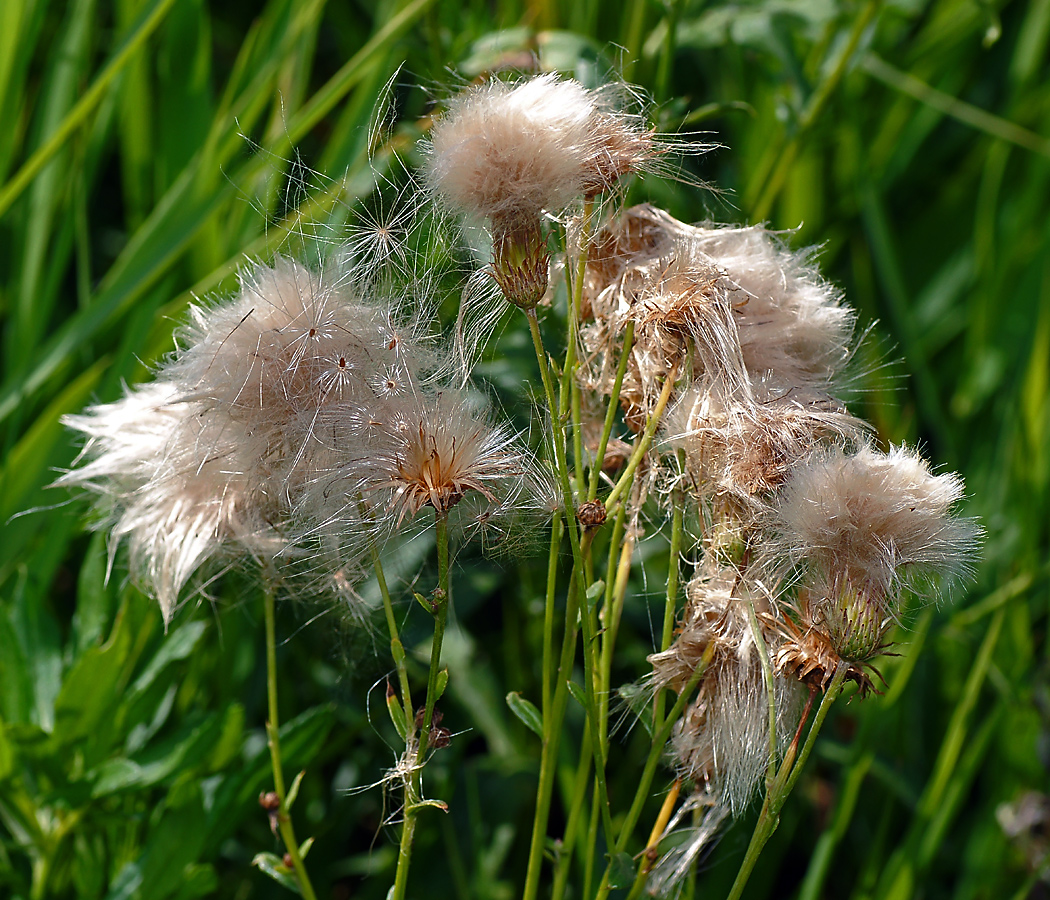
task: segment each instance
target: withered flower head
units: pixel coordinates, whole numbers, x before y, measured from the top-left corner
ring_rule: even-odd
[[[435,194],[454,209],[489,222],[493,243],[493,273],[507,299],[524,309],[534,308],[547,289],[549,261],[541,217],[543,213],[558,215],[583,196],[592,196],[610,188],[622,176],[642,166],[655,153],[651,133],[639,127],[632,117],[607,108],[604,96],[574,81],[547,74],[516,83],[491,80],[452,99],[445,114],[437,118],[431,131],[428,161],[428,180]]]
[[[546,73],[514,84],[493,79],[452,99],[445,114],[437,120],[432,128],[428,172],[434,191],[454,208],[497,222],[546,212],[559,213],[581,195],[603,191],[625,173],[639,169],[654,152],[651,133],[637,124],[632,117],[607,108],[606,96],[569,79]]]
[[[102,496],[105,525],[112,525],[111,550],[127,536],[133,571],[158,600],[166,622],[170,620],[184,585],[205,561],[221,556],[274,556],[287,551],[301,530],[292,521],[292,511],[305,486],[330,467],[330,447],[354,441],[367,414],[360,411],[381,403],[377,383],[408,382],[433,365],[433,357],[410,326],[401,326],[391,305],[361,299],[341,277],[317,274],[296,263],[280,259],[272,266],[257,266],[243,278],[240,292],[230,300],[192,306],[189,324],[178,333],[178,350],[159,367],[157,382],[127,391],[125,398],[67,418],[66,423],[89,437],[80,466],[60,478],[57,484],[87,487]]]
[[[496,503],[495,489],[513,479],[521,479],[525,474],[525,458],[513,448],[514,436],[472,413],[464,395],[455,391],[444,391],[427,403],[421,403],[398,420],[396,429],[387,436],[388,456],[380,459],[390,471],[390,479],[378,485],[392,490],[389,504],[398,511],[399,521],[418,512],[422,507],[431,506],[439,514],[445,514],[469,492],[475,491],[491,502]]]
[[[907,590],[928,595],[941,587],[948,587],[971,569],[979,530],[972,521],[952,515],[952,509],[964,493],[961,479],[953,474],[933,476],[924,460],[903,446],[884,454],[866,446],[851,455],[837,447],[818,453],[793,472],[771,517],[772,554],[802,570],[798,604],[803,630],[818,629],[841,658],[849,662],[862,662],[883,651],[886,633],[898,612],[900,595]]]

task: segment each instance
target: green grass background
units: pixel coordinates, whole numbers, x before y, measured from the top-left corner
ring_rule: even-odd
[[[105,542],[85,529],[87,505],[45,488],[78,449],[58,419],[92,401],[113,401],[172,347],[171,331],[193,296],[235,289],[237,268],[278,251],[314,253],[303,229],[336,246],[373,189],[369,152],[380,171],[422,133],[430,99],[485,71],[534,59],[594,84],[617,70],[652,94],[661,130],[702,131],[722,148],[684,165],[723,193],[648,181],[634,190],[687,220],[768,221],[798,245],[821,245],[820,263],[875,331],[861,354],[857,407],[889,442],[917,442],[940,468],[960,470],[987,534],[975,581],[940,605],[915,611],[900,635],[902,656],[885,659],[886,694],[838,708],[747,892],[748,898],[996,898],[1045,896],[1047,825],[1015,840],[1004,835],[996,811],[1029,790],[1047,791],[1050,760],[1050,673],[1046,645],[1050,432],[1050,1],[934,0],[581,1],[576,4],[460,1],[204,3],[200,0],[5,0],[0,6],[0,792],[0,896],[109,898],[278,897],[287,892],[250,865],[256,852],[278,848],[255,798],[268,784],[262,619],[250,578],[231,573],[211,588],[216,602],[185,606],[166,636],[156,606],[127,583],[120,563],[107,583]],[[430,794],[448,800],[452,812],[424,819],[412,872],[415,897],[513,898],[522,884],[539,744],[502,702],[510,689],[536,696],[542,583],[512,557],[490,562],[464,554],[456,573],[456,624],[445,645],[452,677],[445,724],[464,733],[426,769]],[[392,880],[396,837],[382,790],[350,791],[379,779],[397,755],[381,703],[386,644],[324,606],[287,603],[279,611],[287,767],[308,769],[295,810],[299,832],[317,837],[307,862],[323,897],[382,898]],[[731,828],[702,868],[695,896],[725,896],[751,831],[748,819]],[[637,679],[651,646],[647,587],[639,579],[621,640],[620,680]],[[632,793],[645,739],[626,729],[612,742],[609,788],[622,809]],[[532,376],[527,357],[506,334],[507,354],[485,368],[506,385]],[[368,122],[398,67],[394,87],[398,120],[370,146]],[[405,604],[407,645],[424,643],[426,623]]]

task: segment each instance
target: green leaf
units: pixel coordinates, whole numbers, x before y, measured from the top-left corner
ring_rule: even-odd
[[[0,717],[9,721],[24,722],[29,720],[32,706],[33,682],[28,659],[13,627],[7,609],[0,607]]]
[[[506,701],[508,706],[518,719],[539,737],[543,737],[542,715],[533,703],[522,697],[520,693],[512,691],[506,695]]]
[[[102,640],[115,609],[116,603],[116,594],[107,584],[108,557],[106,536],[101,532],[96,532],[92,537],[79,574],[77,596],[77,607],[72,620],[75,649],[78,656],[90,647]]]
[[[574,699],[580,704],[582,708],[587,709],[587,701],[585,689],[576,683],[570,680],[567,685],[569,692]]]
[[[73,836],[73,856],[71,866],[72,879],[78,898],[94,898],[103,896],[107,874],[106,855],[106,844],[103,833],[99,830],[78,829]]]
[[[435,702],[442,697],[447,687],[449,679],[448,667],[445,667],[438,672],[435,685]]]
[[[216,846],[235,829],[245,810],[250,809],[254,815],[258,812],[257,797],[262,790],[272,790],[272,774],[270,757],[263,743],[239,770],[223,778],[212,796],[208,810],[209,818],[208,846]],[[304,769],[311,763],[325,742],[334,722],[334,710],[330,705],[310,709],[281,726],[280,733],[283,761],[286,766]]]
[[[240,754],[244,745],[245,713],[243,705],[239,703],[231,703],[225,711],[221,732],[206,767],[213,772],[223,769],[236,759]]]
[[[14,748],[7,736],[7,729],[1,717],[0,720],[0,782],[8,777],[14,769],[15,753]]]
[[[108,794],[136,789],[160,783],[181,773],[206,771],[208,762],[215,747],[223,732],[224,715],[214,711],[198,724],[185,726],[172,737],[148,746],[133,758],[116,758],[107,760],[88,774],[93,781],[92,796],[102,797]]]
[[[181,884],[171,900],[191,900],[214,893],[219,888],[219,879],[213,866],[208,864],[189,864],[183,870]]]
[[[635,876],[635,869],[633,860],[629,853],[621,852],[616,854],[611,858],[609,882],[611,888],[616,889],[629,888],[633,883]]]
[[[14,715],[4,715],[10,721],[31,721],[50,732],[55,726],[55,703],[62,686],[63,650],[60,629],[55,617],[41,595],[32,570],[28,567],[22,571],[14,592],[14,603],[9,606],[13,633],[12,647],[3,649],[4,669],[10,664],[15,677],[28,677],[28,696],[29,705]]]
[[[590,585],[586,592],[586,597],[590,604],[594,604],[597,600],[603,596],[605,589],[605,584],[604,580],[600,579]]]
[[[185,659],[193,652],[207,628],[206,621],[190,621],[179,627],[167,636],[156,653],[140,676],[135,681],[131,689],[133,694],[141,694],[146,690],[167,666],[176,661]]]
[[[67,674],[55,703],[55,740],[61,745],[95,735],[104,719],[111,715],[113,709],[120,701],[117,690],[132,648],[132,636],[128,628],[122,627],[126,621],[121,616],[111,638],[104,646],[87,649]]]
[[[390,718],[398,734],[402,740],[407,739],[408,729],[404,711],[396,693],[388,683],[386,695],[386,704]]]
[[[286,811],[291,809],[298,795],[301,783],[305,774],[305,770],[300,770],[293,781],[286,794],[285,801],[285,809]]]
[[[48,139],[9,181],[0,191],[0,215],[11,204],[53,155],[66,144],[70,137],[89,115],[100,100],[109,83],[120,71],[137,47],[141,46],[152,31],[156,29],[174,0],[155,0],[150,9],[146,10],[139,19],[134,29],[127,34],[115,53],[87,90],[81,93],[78,102]]]
[[[201,866],[196,863],[204,848],[207,833],[205,816],[199,789],[194,789],[177,792],[179,803],[161,807],[152,819],[148,838],[141,854],[135,859],[125,865],[112,884],[106,900],[165,900],[173,896],[192,897],[200,894],[182,894],[188,874],[192,885],[202,884]]]
[[[444,801],[433,799],[426,799],[413,804],[409,805],[408,810],[415,810],[425,808],[435,808],[448,813],[448,806]]]
[[[271,878],[286,888],[297,894],[301,894],[297,880],[292,869],[284,866],[282,858],[270,852],[263,852],[257,854],[252,861],[252,865],[258,868]]]
[[[406,659],[406,654],[402,643],[398,638],[394,638],[391,642],[391,651],[394,662],[399,669]]]

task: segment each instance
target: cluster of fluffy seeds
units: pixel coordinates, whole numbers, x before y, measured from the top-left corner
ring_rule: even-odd
[[[667,378],[676,379],[671,408],[661,421],[667,464],[652,466],[653,474],[683,479],[698,504],[704,534],[695,552],[698,562],[676,639],[668,649],[651,657],[653,686],[681,690],[699,666],[707,667],[698,695],[677,727],[669,749],[679,771],[707,805],[737,813],[748,804],[769,764],[769,701],[760,654],[764,644],[773,673],[777,728],[774,744],[782,748],[794,733],[805,688],[823,689],[839,668],[865,692],[871,689],[870,660],[883,651],[905,589],[929,593],[962,574],[974,549],[975,526],[951,515],[963,489],[956,475],[935,476],[911,450],[874,450],[867,424],[851,415],[834,393],[849,358],[854,316],[836,290],[818,275],[808,254],[792,252],[763,227],[688,226],[649,205],[626,210],[597,235],[589,251],[583,313],[580,383],[589,397],[610,397],[622,355],[629,354],[619,396],[627,428],[638,432],[654,414]]]
[[[652,133],[631,116],[614,109],[603,92],[589,90],[577,82],[549,74],[516,83],[492,80],[454,97],[432,127],[428,158],[428,179],[433,193],[451,208],[488,222],[493,242],[493,275],[508,300],[526,309],[534,307],[547,289],[549,261],[541,216],[560,214],[580,199],[591,197],[613,188],[622,176],[645,167],[657,152]]]
[[[629,116],[610,109],[605,97],[575,81],[548,74],[517,83],[507,83],[494,79],[453,98],[431,130],[429,177],[435,192],[455,209],[497,222],[537,216],[542,212],[560,214],[580,197],[596,194],[613,187],[621,176],[641,168],[654,152],[652,133]]]
[[[428,506],[444,516],[468,493],[482,499],[476,515],[490,514],[530,486],[525,472],[531,462],[513,433],[495,425],[464,390],[438,384],[433,376],[443,362],[418,321],[405,320],[392,304],[365,300],[354,283],[281,259],[273,267],[257,266],[231,301],[193,308],[174,355],[161,367],[154,382],[127,392],[123,399],[68,418],[67,424],[89,436],[80,466],[61,477],[58,484],[86,486],[100,494],[115,546],[127,536],[134,570],[157,597],[167,622],[187,581],[206,559],[249,555],[273,560],[316,559],[333,589],[346,584],[360,550]]]
[[[966,572],[978,529],[952,513],[964,490],[956,475],[935,475],[911,449],[876,450],[869,427],[846,409],[835,389],[850,358],[855,316],[805,253],[794,252],[765,227],[689,226],[650,205],[624,210],[590,239],[581,306],[579,370],[585,446],[597,446],[606,404],[616,392],[628,432],[607,442],[602,470],[623,461],[630,440],[663,408],[662,445],[647,463],[651,478],[680,479],[695,503],[702,532],[678,630],[671,647],[651,656],[651,686],[682,691],[704,669],[697,693],[673,733],[669,749],[681,778],[694,788],[682,811],[709,806],[702,829],[654,869],[653,890],[670,890],[724,818],[747,807],[775,753],[795,738],[802,704],[838,674],[869,692],[871,662],[884,648],[906,592],[930,595]],[[467,521],[483,522],[537,490],[535,461],[465,392],[466,371],[451,386],[440,382],[450,363],[429,341],[426,315],[405,319],[392,305],[363,298],[362,279],[345,280],[281,261],[255,270],[231,302],[194,308],[179,349],[150,384],[67,421],[89,438],[82,465],[59,480],[97,490],[107,504],[115,543],[127,536],[134,567],[156,593],[167,621],[187,580],[210,557],[246,555],[279,561],[305,556],[324,561],[330,581],[345,584],[363,545],[401,529],[426,506],[441,516],[467,508]],[[487,222],[493,245],[492,275],[507,298],[533,315],[550,277],[545,220],[613,188],[625,174],[650,167],[659,152],[652,131],[575,81],[545,75],[514,83],[492,80],[453,98],[430,132],[426,175],[431,193],[447,207]],[[634,522],[649,485],[639,476],[629,502]]]

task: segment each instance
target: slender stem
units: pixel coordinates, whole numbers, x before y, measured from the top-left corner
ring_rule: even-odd
[[[667,592],[665,598],[665,607],[661,635],[660,652],[666,651],[670,644],[673,633],[679,582],[681,546],[683,537],[683,492],[680,484],[674,488],[672,503],[672,528],[669,551]],[[659,691],[654,699],[654,729],[662,721],[664,709],[665,699],[663,691]],[[682,452],[679,450],[679,465],[682,466]]]
[[[413,708],[409,683],[405,651],[399,638],[399,634],[387,583],[377,547],[373,543],[371,550],[374,568],[383,602],[384,611],[387,622],[390,637],[392,654],[398,674],[399,684],[401,691],[403,708],[406,717],[411,716]]]
[[[643,809],[654,776],[674,724],[681,715],[695,688],[701,682],[715,650],[712,643],[705,651],[700,663],[681,692],[667,717],[653,737],[649,754],[632,804],[622,824],[618,839],[610,855],[610,863],[607,867],[597,894],[598,900],[603,900],[608,896],[611,889],[609,884],[612,862],[619,853],[623,852]]]
[[[844,664],[840,664],[823,698],[801,751],[796,761],[785,761],[777,775],[771,790],[767,792],[752,838],[727,900],[739,900],[762,851],[779,824],[780,811],[795,785],[809,757],[825,719],[832,705],[842,690],[846,668]]]
[[[561,724],[563,720],[568,696],[568,685],[574,663],[577,638],[576,624],[579,612],[576,584],[577,572],[573,571],[568,594],[561,654],[555,687],[549,714],[545,711],[543,718],[544,735],[541,756],[541,763],[525,887],[523,893],[524,900],[536,900],[555,775],[557,753],[561,735]]]
[[[651,444],[657,428],[668,403],[675,383],[677,369],[673,368],[667,374],[657,403],[649,417],[641,439],[636,446],[626,468],[605,501],[606,511],[611,510],[630,482],[641,461]]]
[[[669,98],[669,87],[676,46],[676,35],[677,25],[682,5],[681,0],[672,0],[666,6],[666,29],[659,59],[655,81],[654,97],[658,103],[665,103]]]
[[[570,584],[566,612],[566,628],[557,683],[549,717],[544,715],[544,743],[541,755],[541,768],[524,896],[525,900],[534,900],[538,890],[543,846],[551,802],[557,749],[567,698],[567,688],[576,641],[575,623],[582,601],[584,605],[581,618],[584,634],[585,687],[592,738],[596,777],[602,797],[603,819],[610,842],[612,831],[611,820],[605,787],[604,764],[595,718],[596,706],[594,700],[595,677],[593,631],[583,585],[589,567],[586,563],[577,521],[575,496],[570,479],[564,436],[561,432],[561,404],[555,394],[535,308],[525,311],[553,426],[552,440],[556,467],[561,489],[564,518],[573,557],[573,574]],[[567,362],[574,358],[567,354]]]
[[[637,874],[629,894],[627,900],[637,900],[641,895],[648,876],[656,859],[660,840],[667,826],[680,793],[681,781],[676,780],[666,796],[652,828],[645,849],[641,855]]]
[[[275,592],[272,579],[264,578],[264,606],[266,641],[268,711],[267,729],[275,789],[279,802],[277,813],[278,827],[287,853],[292,861],[302,895],[309,900],[316,900],[316,895],[309,879],[294,831],[286,801],[287,794],[283,777],[279,731],[276,653]]]
[[[777,716],[773,673],[768,651],[755,610],[753,601],[749,599],[746,604],[748,617],[753,640],[754,640],[762,669],[767,698],[768,720],[768,753],[766,783],[767,795],[772,789],[777,769]]]
[[[422,774],[429,748],[434,709],[438,696],[438,682],[441,670],[440,659],[449,603],[449,555],[447,511],[436,511],[435,523],[438,560],[438,588],[433,592],[432,609],[435,620],[423,721],[419,731],[414,762],[411,773],[405,784],[405,801],[402,830],[392,900],[405,900],[415,830],[420,809],[426,804],[423,799]],[[410,708],[405,711],[409,726],[408,751],[413,739],[414,716]]]
[[[590,743],[590,731],[585,731],[582,736],[580,753],[570,809],[555,874],[554,884],[550,900],[563,900],[565,893],[572,854],[575,847],[577,834],[589,783],[590,765],[593,758]]]
[[[580,388],[576,377],[578,337],[583,288],[591,236],[591,224],[594,201],[589,199],[584,202],[574,269],[567,266],[567,276],[570,272],[566,352],[559,411],[564,418],[565,411],[566,390],[569,394],[576,480],[578,485],[583,485],[583,456]]]
[[[588,852],[585,860],[583,890],[582,897],[590,896],[594,873],[599,819],[598,809],[600,800],[596,783],[592,795],[592,804],[591,817],[588,829]]]
[[[627,534],[618,541],[620,552],[616,565],[615,577],[612,584],[611,605],[604,610],[600,692],[601,696],[600,723],[603,754],[608,752],[608,721],[609,699],[611,692],[611,667],[626,595],[633,556],[636,544],[635,531],[625,529],[626,510],[622,506],[617,517],[615,529],[619,535]],[[610,552],[610,564],[614,557]],[[611,543],[610,548],[618,545]]]
[[[404,900],[406,895],[407,881],[411,860],[411,855],[417,818],[415,810],[411,809],[413,802],[410,796],[410,782],[406,782],[405,789],[405,808],[399,847],[398,859],[392,896],[393,900]]]
[[[554,614],[556,586],[556,577],[562,534],[561,513],[556,511],[552,521],[547,576],[544,618],[541,694],[541,711],[546,718],[551,704],[551,687],[554,675],[553,668],[553,648]]]
[[[633,345],[635,324],[633,320],[627,323],[623,341],[623,346],[612,389],[609,396],[609,403],[592,469],[587,498],[589,502],[595,500],[606,451],[616,417],[621,389]]]
[[[420,772],[428,749],[434,709],[438,696],[437,685],[441,669],[440,658],[447,618],[449,603],[449,559],[448,516],[447,511],[436,514],[436,540],[439,570],[438,579],[438,589],[434,592],[435,624],[431,653],[425,711],[420,740],[419,755]]]
[[[605,766],[605,746],[601,719],[597,697],[597,691],[601,678],[599,665],[595,655],[597,639],[595,625],[589,599],[584,595],[580,619],[583,626],[584,672],[586,710],[594,757],[595,779],[598,794],[597,801],[607,845],[611,845],[614,836],[607,788]]]

